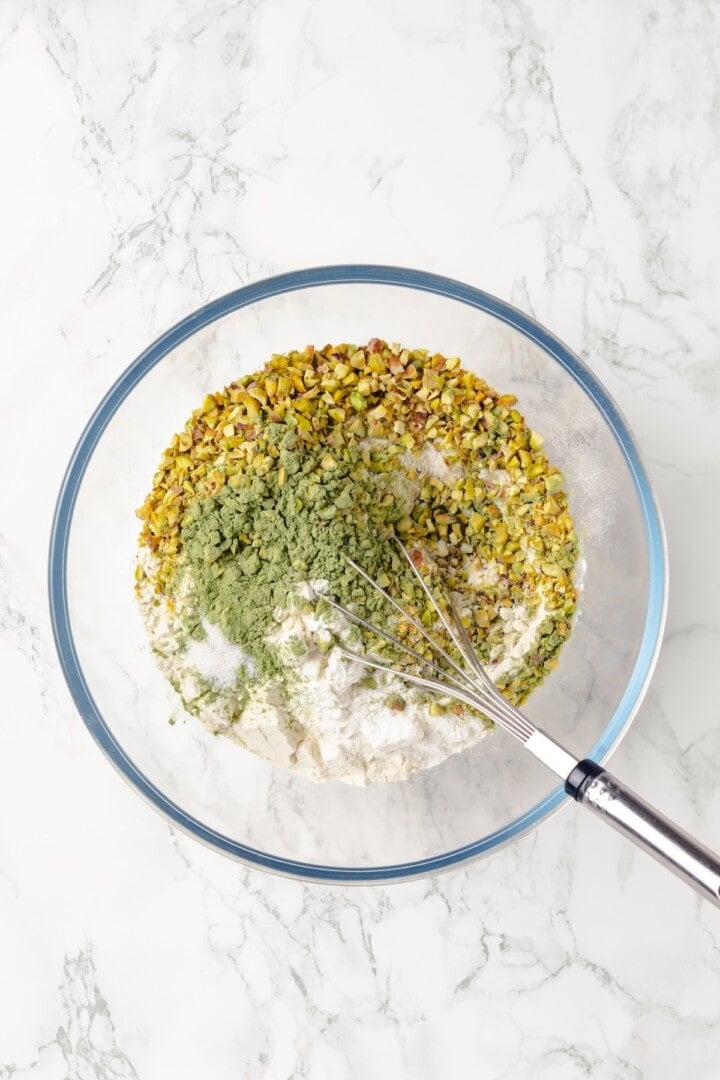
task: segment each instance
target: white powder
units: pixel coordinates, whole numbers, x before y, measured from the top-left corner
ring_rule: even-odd
[[[503,639],[503,646],[497,646],[491,651],[488,672],[494,681],[518,668],[539,637],[539,629],[548,614],[544,600],[541,600],[534,614],[530,617],[527,608],[520,604],[507,608],[500,608],[499,615],[504,620]]]
[[[407,469],[414,469],[422,475],[433,476],[444,481],[462,476],[463,472],[462,467],[458,464],[448,464],[442,454],[430,443],[425,443],[418,452],[407,452],[400,457],[401,464]]]
[[[500,564],[495,560],[490,560],[486,563],[476,557],[467,557],[464,562],[464,571],[467,577],[468,584],[478,589],[482,589],[483,586],[493,586],[497,584],[500,576]]]
[[[430,716],[427,706],[414,702],[405,682],[391,673],[377,675],[377,689],[361,684],[369,675],[367,667],[346,659],[337,647],[321,653],[317,641],[331,629],[342,638],[349,628],[343,617],[333,612],[329,623],[296,612],[284,613],[265,638],[277,646],[301,640],[306,650],[299,658],[288,650],[287,661],[298,678],[286,701],[272,683],[257,687],[239,714],[240,697],[233,685],[237,668],[247,662],[242,651],[226,640],[217,627],[210,628],[206,641],[183,643],[181,618],[191,585],[184,581],[173,613],[164,597],[157,598],[149,585],[141,589],[140,604],[163,674],[175,683],[189,708],[198,707],[198,717],[211,731],[221,733],[273,763],[291,768],[317,780],[340,780],[355,784],[400,780],[417,771],[436,765],[452,754],[477,744],[488,731],[481,720],[448,712],[440,716]],[[326,582],[306,583],[303,592],[309,598],[328,587]],[[398,695],[407,702],[401,712],[387,705],[388,695]],[[206,683],[212,685],[214,701],[208,699]]]
[[[364,666],[346,659],[337,647],[321,653],[317,641],[331,629],[341,637],[348,626],[339,614],[329,624],[299,613],[285,613],[266,638],[281,648],[284,643],[302,641],[306,652],[299,657],[288,650],[287,661],[294,669],[298,682],[286,699],[272,683],[258,686],[244,706],[233,684],[237,668],[248,663],[241,649],[227,641],[219,629],[207,624],[205,641],[184,643],[180,620],[184,601],[177,601],[174,614],[164,598],[155,598],[150,587],[141,593],[141,608],[164,675],[176,685],[184,701],[212,733],[222,733],[246,749],[278,765],[289,767],[316,780],[340,780],[355,784],[400,780],[477,744],[488,733],[482,721],[467,714],[460,716],[448,711],[440,716],[430,716],[427,706],[413,700],[405,682],[391,673],[378,673],[376,690],[362,684],[369,674]],[[489,664],[488,671],[495,679],[516,667],[534,643],[545,612],[543,604],[529,621],[526,609],[519,605],[507,609],[502,661]],[[407,703],[401,712],[390,708],[386,699],[395,693]],[[309,596],[324,589],[325,582],[314,582],[305,593]],[[214,693],[208,696],[208,683]]]

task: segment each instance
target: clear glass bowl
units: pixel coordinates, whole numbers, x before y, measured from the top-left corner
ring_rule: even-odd
[[[557,670],[526,704],[527,715],[581,757],[606,758],[629,724],[645,691],[659,646],[665,610],[666,564],[662,524],[635,443],[617,407],[586,366],[546,330],[510,306],[472,287],[428,273],[380,266],[337,266],[290,273],[237,290],[205,306],[168,331],[131,364],[99,405],[73,453],[60,493],[52,533],[49,569],[50,606],[58,654],[75,703],[92,736],[126,779],[176,825],[220,851],[266,869],[310,879],[349,882],[393,880],[433,873],[488,853],[537,825],[567,798],[555,779],[509,736],[495,731],[481,745],[407,781],[360,788],[338,783],[316,783],[273,765],[206,731],[198,720],[168,724],[178,699],[155,666],[133,593],[133,569],[139,523],[133,512],[143,501],[163,448],[205,394],[262,365],[271,352],[341,341],[364,342],[374,336],[459,357],[500,391],[515,393],[529,424],[545,436],[549,457],[565,474],[585,566],[578,613]]]

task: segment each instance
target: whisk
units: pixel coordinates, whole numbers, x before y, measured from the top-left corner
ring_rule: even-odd
[[[422,675],[392,667],[389,663],[341,647],[347,657],[369,668],[393,672],[408,683],[457,700],[478,710],[517,739],[540,761],[563,781],[565,791],[671,870],[704,897],[720,908],[720,858],[652,807],[598,764],[588,759],[581,760],[536,726],[501,694],[477,656],[459,615],[448,596],[441,591],[443,606],[439,604],[406,548],[399,540],[399,547],[461,659],[457,661],[422,624],[409,613],[359,565],[348,557],[347,562],[361,576],[406,620],[412,625],[431,647],[434,659],[427,658],[398,639],[327,596],[328,604],[352,621],[408,654],[432,674]]]

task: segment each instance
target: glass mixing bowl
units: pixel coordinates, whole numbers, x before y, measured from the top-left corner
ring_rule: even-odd
[[[501,392],[514,392],[530,425],[545,436],[548,456],[565,474],[582,554],[580,599],[571,639],[562,649],[559,667],[525,705],[529,717],[579,756],[605,760],[628,726],[646,689],[659,646],[665,610],[666,564],[661,520],[635,443],[615,404],[585,365],[545,329],[505,303],[467,285],[419,271],[378,266],[336,266],[290,273],[239,289],[196,311],[162,336],[131,364],[98,406],[73,453],[61,490],[52,531],[49,570],[50,608],[59,657],[75,703],[92,736],[130,784],[173,823],[214,848],[250,864],[302,878],[344,882],[382,881],[430,874],[489,853],[537,825],[567,799],[557,780],[508,735],[497,730],[476,747],[403,782],[358,787],[309,781],[208,733],[195,718],[173,725],[167,722],[179,699],[155,666],[134,596],[133,573],[139,523],[134,513],[148,490],[162,450],[205,394],[262,365],[270,353],[340,341],[364,342],[374,336],[459,357]]]

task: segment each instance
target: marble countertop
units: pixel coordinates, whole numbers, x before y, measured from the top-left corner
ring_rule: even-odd
[[[390,887],[345,889],[302,884],[243,869],[176,833],[119,779],[92,743],[74,709],[56,663],[47,614],[45,563],[54,500],[69,452],[100,394],[146,344],[188,311],[242,283],[305,265],[364,260],[422,267],[472,282],[533,314],[583,356],[616,397],[642,447],[666,519],[672,590],[666,636],[650,693],[612,764],[617,773],[707,841],[720,847],[720,707],[714,686],[720,639],[720,315],[720,20],[711,5],[671,3],[453,2],[276,0],[104,4],[11,0],[0,9],[0,87],[4,135],[0,409],[4,447],[11,456],[0,514],[0,662],[5,700],[0,742],[0,1079],[370,1078],[533,1080],[717,1080],[720,1056],[720,914],[575,806],[491,859],[435,879]]]

